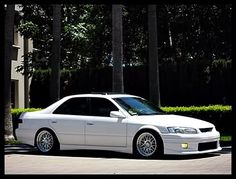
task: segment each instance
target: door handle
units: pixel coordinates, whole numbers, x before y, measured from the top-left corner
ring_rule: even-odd
[[[57,123],[57,121],[55,120],[50,121],[53,123]]]
[[[95,125],[93,123],[89,122],[87,122],[87,125]]]

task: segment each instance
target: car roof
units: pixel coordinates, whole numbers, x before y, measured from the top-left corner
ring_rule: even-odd
[[[129,95],[131,94],[115,93],[91,93],[87,94],[79,94],[66,96],[56,102],[52,104],[46,108],[40,111],[40,113],[49,113],[53,110],[59,105],[61,104],[65,101],[71,98],[84,97],[94,97],[110,99],[114,98],[123,97],[137,97],[139,96]]]
[[[121,93],[114,93],[108,92],[110,93],[103,92],[99,93],[101,92],[97,93],[98,92],[94,93],[82,94],[70,95],[63,98],[67,98],[82,97],[96,97],[105,98],[109,98],[124,97],[138,97],[133,95]]]

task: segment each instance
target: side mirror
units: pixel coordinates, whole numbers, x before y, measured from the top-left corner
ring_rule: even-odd
[[[115,118],[125,118],[125,114],[124,116],[120,111],[111,111],[110,113],[110,117]]]

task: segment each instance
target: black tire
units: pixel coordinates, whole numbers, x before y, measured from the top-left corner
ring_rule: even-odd
[[[138,158],[158,158],[162,156],[163,154],[163,143],[161,138],[156,132],[149,130],[145,130],[147,131],[142,131],[137,134],[135,138],[133,143],[134,153]]]
[[[35,145],[39,152],[43,154],[50,154],[59,150],[59,143],[57,138],[54,133],[50,130],[46,129],[41,129],[43,130],[38,131],[35,137]]]

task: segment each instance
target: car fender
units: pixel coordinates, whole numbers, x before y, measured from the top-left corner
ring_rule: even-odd
[[[155,126],[151,125],[146,125],[142,126],[139,128],[138,129],[134,134],[132,137],[131,141],[133,141],[129,144],[132,146],[133,146],[133,142],[138,133],[143,130],[152,130],[158,133],[158,134],[161,138],[161,133],[159,129]]]
[[[156,126],[150,125],[143,125],[145,126],[141,126],[137,132],[136,134],[140,131],[146,129],[144,130],[149,129],[156,131],[161,137],[161,132],[160,131]]]

